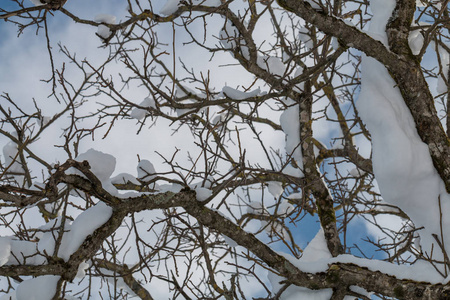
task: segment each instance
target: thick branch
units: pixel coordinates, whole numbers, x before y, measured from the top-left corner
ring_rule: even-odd
[[[318,213],[322,227],[324,231],[328,249],[333,256],[336,256],[343,253],[344,250],[339,238],[339,235],[336,224],[336,217],[333,205],[333,199],[325,183],[322,178],[317,166],[316,157],[314,150],[314,146],[312,126],[312,109],[313,99],[312,99],[310,82],[305,83],[305,96],[300,96],[298,100],[300,108],[299,111],[300,135],[301,147],[303,154],[303,169],[305,176],[305,189],[313,194],[318,208]]]
[[[140,298],[144,300],[152,300],[154,299],[151,295],[133,276],[133,271],[125,265],[121,265],[110,262],[105,260],[100,260],[96,259],[94,260],[98,267],[104,268],[108,270],[112,271],[118,274],[124,281],[133,292]]]
[[[445,296],[450,294],[450,285],[435,284],[398,279],[394,276],[385,274],[378,271],[372,271],[364,267],[349,263],[337,263],[330,265],[326,272],[313,274],[302,271],[284,257],[280,255],[258,239],[252,234],[246,232],[238,226],[217,212],[209,209],[195,202],[189,202],[183,207],[187,212],[194,217],[204,226],[211,228],[233,239],[237,243],[251,251],[267,265],[278,272],[280,276],[286,277],[287,282],[312,289],[336,288],[349,287],[353,285],[361,287],[370,292],[375,292],[390,297],[412,300],[417,299],[450,299]]]
[[[412,53],[408,44],[409,29],[414,15],[415,7],[415,0],[409,0],[407,1],[398,1],[387,26],[388,43],[392,51],[399,55],[402,59],[396,64],[387,66],[398,86],[402,94],[404,101],[410,110],[415,122],[418,133],[422,140],[427,144],[435,167],[445,184],[447,192],[450,192],[450,141],[437,114],[433,96],[430,91],[420,66],[420,62]]]
[[[301,17],[306,21],[318,27],[321,31],[339,38],[346,46],[353,47],[376,59],[385,65],[398,85],[399,88],[416,124],[417,131],[423,142],[427,144],[435,167],[446,186],[446,190],[450,193],[450,141],[440,121],[435,108],[433,96],[430,92],[421,69],[419,61],[412,55],[408,55],[404,45],[394,46],[405,38],[405,29],[409,28],[407,24],[411,13],[411,0],[406,1],[405,7],[405,12],[396,17],[397,10],[402,7],[397,6],[390,21],[390,29],[389,43],[393,52],[389,51],[381,42],[374,39],[354,27],[335,17],[316,11],[304,1],[288,0],[278,0],[279,5]],[[396,1],[400,3],[405,1]]]
[[[49,274],[62,276],[62,278],[69,281],[73,279],[77,271],[79,263],[94,256],[106,238],[116,231],[127,214],[146,210],[163,209],[174,207],[183,207],[187,213],[196,218],[200,224],[216,231],[229,237],[253,253],[269,267],[276,271],[290,283],[312,289],[336,288],[348,287],[352,285],[363,287],[364,289],[400,299],[448,299],[441,296],[450,294],[450,286],[436,285],[424,282],[417,282],[410,280],[401,280],[377,271],[372,271],[356,265],[347,263],[336,263],[330,266],[326,272],[313,274],[304,272],[283,256],[277,253],[264,243],[216,211],[206,207],[196,200],[196,195],[194,191],[186,189],[176,193],[169,192],[150,195],[141,195],[137,197],[124,199],[116,198],[111,195],[104,195],[105,191],[99,186],[88,184],[89,180],[76,175],[61,176],[57,171],[53,176],[65,181],[69,178],[77,178],[71,181],[75,188],[83,190],[89,194],[97,194],[101,200],[110,204],[113,208],[113,213],[109,220],[87,237],[77,251],[70,257],[68,263],[58,258],[50,259],[49,263],[45,265],[0,266],[0,275],[6,276],[39,275]],[[69,161],[60,167],[59,171],[69,166],[85,168],[87,164]]]

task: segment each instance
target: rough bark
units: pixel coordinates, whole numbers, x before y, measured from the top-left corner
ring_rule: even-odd
[[[306,82],[305,87],[305,93],[302,95],[298,95],[298,99],[296,99],[299,104],[300,138],[303,156],[303,171],[305,175],[305,183],[304,190],[314,196],[318,210],[318,213],[327,243],[328,251],[334,256],[344,253],[344,250],[339,238],[339,234],[336,223],[336,218],[333,199],[322,177],[322,174],[319,172],[314,151],[314,143],[310,142],[313,136],[312,123],[312,109],[313,101],[311,93],[310,82]]]
[[[342,20],[315,10],[303,1],[289,0],[278,0],[279,5],[297,15],[326,33],[336,37],[346,46],[355,48],[376,59],[384,64],[396,82],[399,88],[416,124],[417,131],[423,142],[427,143],[434,166],[445,184],[446,189],[450,194],[450,141],[438,117],[434,104],[434,100],[426,82],[418,60],[412,55],[407,42],[407,30],[410,26],[413,1],[397,1],[398,4],[388,26],[388,37],[391,50],[387,49],[381,42],[374,39],[354,27],[348,25]]]
[[[309,288],[314,290],[327,288],[340,289],[344,287],[357,286],[361,287],[368,291],[382,294],[386,296],[412,300],[417,299],[450,299],[450,286],[446,285],[397,279],[396,277],[349,263],[335,263],[330,265],[326,271],[314,274],[305,272],[301,270],[291,262],[251,234],[219,213],[201,204],[197,199],[194,191],[187,189],[177,193],[168,192],[154,195],[146,195],[124,199],[117,198],[109,194],[101,186],[94,186],[91,181],[76,175],[64,175],[58,172],[53,179],[55,183],[68,182],[76,188],[90,194],[104,195],[100,199],[113,207],[113,214],[109,220],[92,234],[88,236],[78,250],[65,262],[56,257],[44,265],[0,266],[0,276],[22,276],[51,274],[61,276],[65,280],[72,281],[81,262],[93,257],[107,237],[111,235],[119,226],[126,215],[145,210],[158,209],[165,209],[173,207],[181,207],[189,214],[197,219],[200,224],[229,237],[252,253],[265,265],[274,270],[292,284]],[[70,166],[77,167],[86,173],[86,163],[80,163],[73,161],[69,161],[59,169],[59,171]],[[122,274],[131,287],[136,283],[127,271],[121,269]],[[143,293],[143,299],[151,299],[150,293]],[[140,290],[138,286],[134,286],[135,290]],[[90,173],[91,180],[94,175]]]

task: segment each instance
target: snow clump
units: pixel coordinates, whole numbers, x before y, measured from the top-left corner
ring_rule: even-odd
[[[116,24],[116,16],[107,14],[99,14],[95,16],[94,21],[99,23],[112,24]],[[112,33],[109,27],[105,25],[101,24],[100,24],[97,31],[97,35],[104,39],[105,39],[109,38]]]

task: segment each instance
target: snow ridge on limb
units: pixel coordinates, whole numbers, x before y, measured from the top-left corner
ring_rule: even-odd
[[[388,296],[406,299],[423,299],[423,294],[432,299],[439,299],[439,296],[450,291],[450,286],[428,282],[419,282],[398,278],[388,273],[384,274],[379,271],[356,265],[360,260],[352,260],[346,262],[339,262],[341,257],[345,260],[346,256],[339,256],[329,260],[330,266],[325,261],[325,268],[315,273],[306,271],[272,249],[253,235],[247,232],[233,222],[216,211],[205,206],[198,202],[194,191],[185,189],[177,193],[169,192],[150,195],[143,194],[136,197],[124,199],[112,195],[102,188],[101,181],[94,173],[90,172],[87,163],[70,160],[58,168],[58,171],[53,174],[51,180],[52,184],[69,183],[75,188],[97,197],[102,201],[109,204],[113,209],[112,215],[106,223],[101,226],[85,239],[77,251],[65,263],[60,259],[50,260],[46,265],[30,266],[4,266],[0,268],[0,275],[6,276],[44,274],[61,275],[63,280],[72,280],[76,274],[79,265],[89,257],[93,256],[106,238],[112,234],[121,224],[126,215],[136,212],[159,208],[182,207],[201,224],[231,238],[238,244],[247,248],[260,259],[262,263],[275,270],[282,276],[289,279],[289,283],[314,290],[331,288],[336,289],[345,289],[351,286],[359,286],[370,292],[377,292]],[[85,177],[65,173],[71,166],[82,172]],[[134,282],[130,276],[130,282]]]
[[[382,272],[357,265],[362,259],[355,259],[355,262],[336,262],[342,257],[331,258],[328,263],[324,262],[325,269],[316,273],[305,272],[295,264],[283,256],[277,253],[257,238],[252,234],[245,231],[219,213],[204,206],[197,202],[193,202],[187,201],[183,208],[191,215],[196,218],[198,222],[205,226],[215,230],[231,238],[238,244],[250,250],[260,259],[271,268],[279,272],[279,275],[289,279],[289,283],[314,290],[330,288],[337,289],[345,289],[351,286],[359,286],[370,292],[375,292],[380,293],[389,297],[395,297],[401,299],[440,299],[439,297],[446,293],[450,293],[450,286],[439,283],[414,281],[407,279],[401,279],[389,274],[389,266],[398,267],[392,264],[385,263],[386,272]],[[344,261],[348,255],[344,255],[343,257]]]
[[[435,167],[445,184],[447,193],[450,193],[450,140],[445,131],[438,117],[434,103],[434,99],[429,89],[420,65],[420,58],[413,55],[408,44],[409,29],[415,12],[415,0],[397,1],[391,17],[388,22],[386,28],[389,46],[392,51],[400,56],[399,65],[387,65],[388,68],[399,87],[404,100],[410,110],[416,124],[417,131],[423,142],[427,144]]]
[[[289,0],[277,0],[278,4],[285,9],[294,13],[327,34],[335,36],[346,46],[355,48],[374,58],[384,64],[399,87],[405,102],[412,114],[418,132],[423,142],[427,144],[434,165],[445,185],[446,191],[450,194],[450,141],[440,121],[434,106],[434,100],[423,75],[418,59],[413,55],[405,55],[408,36],[406,34],[406,45],[396,46],[390,50],[381,42],[373,38],[354,27],[335,17],[314,9],[303,1]],[[400,5],[394,9],[391,19],[389,43],[390,47],[397,43],[398,37],[405,38],[404,32],[408,27],[407,23],[412,21],[411,14],[412,0],[405,3],[407,12],[401,16],[395,17],[396,12],[400,9]],[[406,1],[396,1],[402,3]],[[403,29],[398,29],[399,25]]]
[[[347,256],[340,256],[336,258],[324,258],[332,264],[324,263],[325,268],[315,273],[305,271],[299,266],[282,255],[277,253],[263,242],[218,212],[205,206],[198,202],[194,191],[185,189],[177,193],[169,192],[150,195],[143,194],[135,197],[124,199],[113,196],[101,188],[100,180],[93,174],[88,174],[83,163],[70,160],[61,166],[58,173],[53,174],[53,183],[70,182],[73,187],[95,195],[102,201],[110,204],[113,209],[112,215],[106,223],[101,226],[85,239],[77,251],[65,262],[57,259],[51,260],[45,265],[4,266],[0,268],[0,275],[9,276],[43,274],[61,275],[63,280],[72,280],[77,273],[78,267],[87,257],[92,257],[106,238],[119,227],[126,215],[132,213],[151,209],[177,207],[182,207],[202,225],[229,237],[238,244],[247,248],[260,259],[262,263],[275,270],[282,276],[289,279],[289,283],[315,290],[331,288],[336,289],[345,289],[351,286],[360,286],[366,290],[381,293],[387,296],[409,299],[423,299],[421,295],[425,295],[432,299],[438,299],[438,296],[450,291],[450,286],[428,282],[417,282],[409,280],[396,278],[395,276],[381,273],[380,271],[358,266],[359,260],[348,262]],[[83,169],[86,178],[70,174],[62,177],[63,169],[67,170],[70,167]],[[130,282],[134,282],[133,278],[129,277]],[[346,262],[340,262],[341,257]]]

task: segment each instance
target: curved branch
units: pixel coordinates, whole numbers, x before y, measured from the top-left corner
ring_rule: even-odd
[[[410,52],[409,47],[404,45],[405,31],[409,26],[411,11],[413,0],[397,1],[397,3],[407,3],[397,6],[390,21],[389,30],[389,45],[392,51],[386,48],[381,42],[374,39],[352,26],[348,25],[342,20],[315,10],[304,1],[288,0],[277,0],[278,4],[287,10],[292,12],[319,28],[323,32],[335,36],[346,46],[355,48],[374,58],[384,64],[397,84],[405,102],[409,109],[416,124],[417,131],[423,142],[427,144],[435,168],[444,182],[447,192],[450,193],[450,139],[446,134],[437,114],[434,104],[434,98],[429,90],[428,85],[421,70],[420,63]],[[404,6],[406,12],[399,15],[399,9]],[[399,41],[400,45],[396,46]]]
[[[72,254],[67,262],[59,258],[48,257],[48,263],[44,265],[10,265],[0,267],[0,275],[5,276],[38,275],[59,275],[64,280],[73,281],[81,262],[93,257],[107,237],[118,229],[126,215],[146,210],[163,209],[181,207],[190,215],[196,218],[200,224],[229,237],[254,254],[266,265],[274,270],[289,283],[315,290],[329,288],[337,289],[342,287],[359,286],[366,290],[401,299],[438,299],[442,295],[450,292],[450,285],[434,284],[409,280],[399,279],[394,276],[365,268],[352,263],[341,263],[337,257],[325,272],[311,273],[303,271],[297,266],[280,254],[276,252],[252,234],[245,231],[239,226],[218,212],[203,205],[197,201],[195,191],[185,189],[177,193],[168,192],[164,193],[145,195],[124,199],[117,198],[98,191],[104,189],[100,186],[93,186],[99,183],[97,178],[94,182],[76,175],[68,175],[62,176],[57,171],[53,176],[57,183],[70,181],[73,186],[88,193],[97,195],[101,201],[109,203],[114,210],[109,220],[94,231],[91,235],[87,236],[76,252]],[[59,172],[72,166],[84,170],[86,163],[80,163],[70,160],[60,167]],[[133,279],[128,282],[133,285]]]

